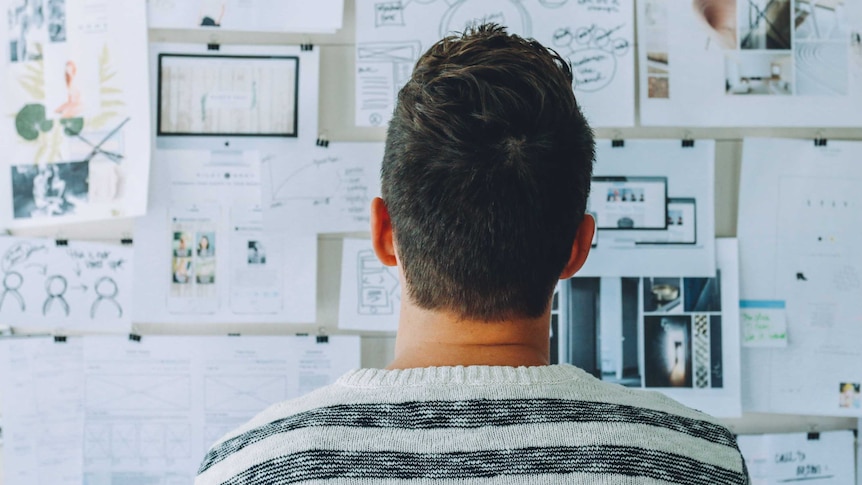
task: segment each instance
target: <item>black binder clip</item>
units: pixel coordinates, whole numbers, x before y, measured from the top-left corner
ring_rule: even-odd
[[[132,333],[133,334],[129,334],[129,341],[136,342],[141,342],[141,338],[142,338],[140,335]]]
[[[314,48],[314,44],[310,43],[304,43],[299,45],[302,52],[309,52],[313,50]]]
[[[66,336],[62,336],[56,335],[58,336],[54,336],[54,342],[57,343],[65,343],[67,342],[67,338]]]
[[[242,335],[239,333],[228,333],[228,337],[239,337]]]
[[[329,336],[325,335],[318,335],[316,338],[316,343],[321,344],[329,343]]]
[[[329,141],[325,136],[321,135],[316,141],[316,146],[323,148],[328,148],[330,143]]]
[[[681,145],[684,148],[693,148],[695,145],[695,141],[691,135],[690,131],[686,131],[684,135],[682,140]]]
[[[815,147],[826,147],[828,142],[829,141],[825,138],[816,138],[815,137],[814,142]]]
[[[220,44],[216,43],[210,43],[208,44],[207,45],[207,50],[210,51],[220,51]]]
[[[809,432],[807,435],[807,440],[810,441],[819,441],[820,439],[820,433],[818,432]]]
[[[55,242],[57,247],[67,247],[68,245],[68,240],[66,239],[56,239]]]
[[[121,239],[121,244],[124,246],[132,246],[133,244],[133,239],[131,238],[125,238]]]
[[[625,147],[625,142],[620,131],[616,130],[618,131],[615,131],[613,137],[611,141],[611,146],[614,148],[621,148]]]

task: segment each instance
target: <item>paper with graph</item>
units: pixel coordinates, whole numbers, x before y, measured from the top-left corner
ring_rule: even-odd
[[[332,143],[327,147],[297,148],[263,157],[262,163],[262,195],[265,225],[268,230],[283,234],[302,235],[343,232],[369,232],[371,199],[380,195],[380,169],[384,148],[384,143]]]
[[[84,242],[10,237],[0,237],[0,324],[29,329],[68,331],[103,331],[126,332],[131,325],[132,277],[132,247],[122,245]]]
[[[399,278],[398,268],[385,266],[377,258],[373,250],[370,240],[356,239],[344,239],[343,249],[338,326],[343,329],[378,331],[393,331],[397,330],[402,294],[402,290]]]
[[[682,8],[674,0],[646,0],[638,2],[639,42],[640,113],[642,125],[669,126],[860,126],[862,118],[862,68],[862,2],[840,0],[741,0],[733,1],[695,0]]]
[[[507,26],[510,33],[536,39],[559,52],[573,66],[575,94],[592,126],[630,126],[634,124],[634,8],[631,0],[356,0],[356,126],[386,126],[390,118],[398,91],[406,83],[419,56],[441,38],[463,30],[476,23],[491,22]]]
[[[52,338],[0,339],[0,389],[4,403],[5,485],[70,485],[84,483],[131,483],[192,484],[198,467],[210,445],[269,406],[299,396],[330,383],[349,370],[360,366],[360,337],[143,337],[138,343],[123,337],[87,336],[56,344]]]
[[[6,47],[0,66],[0,108],[5,120],[0,133],[0,145],[5,148],[0,167],[0,227],[29,227],[136,216],[146,212],[147,183],[150,154],[150,113],[146,63],[140,62],[147,57],[147,29],[143,2],[39,0],[7,2],[0,8],[5,20],[0,23],[0,41]]]
[[[243,31],[322,33],[332,33],[341,28],[344,8],[344,0],[317,0],[310,2],[303,0],[147,0],[149,24],[151,28],[168,29],[213,29]]]
[[[831,416],[862,416],[862,352],[856,344],[862,337],[862,312],[858,300],[862,286],[862,255],[859,251],[859,229],[862,224],[862,195],[858,189],[862,181],[862,143],[829,140],[826,146],[815,146],[813,140],[745,139],[740,186],[739,234],[741,265],[741,299],[751,305],[784,310],[783,336],[778,332],[782,345],[771,348],[743,348],[743,368],[751,370],[744,375],[743,403],[750,411]]]

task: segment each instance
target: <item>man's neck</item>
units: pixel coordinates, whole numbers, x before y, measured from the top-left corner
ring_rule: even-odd
[[[463,319],[448,311],[432,311],[421,309],[408,302],[402,303],[394,360],[387,368],[392,369],[401,369],[449,366],[540,366],[549,364],[549,327],[550,317],[548,313],[537,318],[516,318],[508,320],[491,322]]]

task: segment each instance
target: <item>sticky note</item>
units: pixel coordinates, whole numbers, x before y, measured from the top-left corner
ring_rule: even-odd
[[[752,300],[742,300],[740,304],[740,317],[742,346],[747,347],[764,347],[771,348],[786,347],[788,342],[787,331],[786,305],[784,301]]]

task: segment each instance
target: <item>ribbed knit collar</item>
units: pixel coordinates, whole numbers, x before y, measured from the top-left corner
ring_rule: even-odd
[[[341,377],[336,384],[351,387],[373,388],[440,385],[454,384],[483,386],[488,385],[524,385],[545,384],[582,379],[586,374],[576,367],[569,365],[551,365],[549,366],[521,367],[487,366],[428,367],[400,370],[360,369],[351,371]]]

